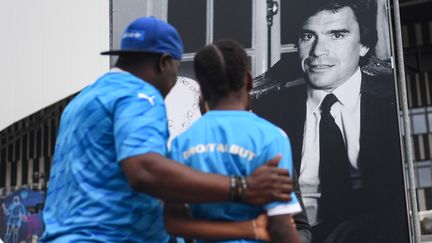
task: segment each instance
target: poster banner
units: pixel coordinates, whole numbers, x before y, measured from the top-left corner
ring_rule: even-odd
[[[42,192],[23,188],[11,193],[6,197],[0,200],[1,207],[2,207],[0,215],[0,239],[7,243],[30,242],[38,242],[38,240],[41,236],[44,228],[42,218],[42,209],[44,198]]]
[[[281,59],[264,74],[255,79],[252,110],[282,128],[290,136],[295,167],[308,221],[312,228],[312,242],[398,242],[402,243],[409,242],[409,235],[400,142],[394,73],[391,63],[392,51],[388,13],[389,3],[384,0],[308,0],[304,1],[282,0],[281,34],[283,42],[291,43],[296,50],[281,54]]]
[[[168,142],[168,147],[170,147],[171,142],[173,138],[174,138],[189,128],[197,119],[201,117],[199,105],[199,101],[200,91],[198,83],[193,79],[181,76],[178,76],[176,84],[170,92],[165,99],[168,121],[170,136]]]

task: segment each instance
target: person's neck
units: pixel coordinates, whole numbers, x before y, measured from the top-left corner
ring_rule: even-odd
[[[243,97],[236,95],[232,94],[220,100],[211,107],[210,106],[210,110],[246,110],[247,106],[247,101],[248,100]]]
[[[164,98],[166,97],[167,93],[163,91],[163,90],[160,86],[161,84],[159,79],[154,69],[149,65],[141,65],[139,66],[123,67],[119,67],[123,70],[130,73],[135,76],[148,83],[155,87],[161,94]]]
[[[149,82],[152,80],[153,74],[154,72],[148,66],[144,65],[141,65],[137,66],[130,66],[118,67],[125,71],[130,73],[139,78],[148,82]]]

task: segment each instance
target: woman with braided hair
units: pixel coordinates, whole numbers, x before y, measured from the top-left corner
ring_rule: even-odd
[[[274,125],[249,111],[249,93],[252,87],[252,78],[246,52],[237,42],[230,40],[221,40],[207,46],[198,51],[194,60],[194,67],[197,79],[200,85],[202,98],[208,106],[209,110],[186,131],[172,141],[170,154],[171,158],[202,172],[223,174],[231,177],[232,192],[230,196],[233,202],[221,203],[189,204],[189,217],[184,204],[165,204],[165,225],[170,234],[187,238],[200,239],[196,242],[204,242],[208,240],[224,240],[224,242],[253,242],[270,239],[274,242],[299,242],[299,238],[294,225],[291,215],[302,210],[295,193],[291,194],[292,200],[287,203],[271,203],[261,207],[240,203],[244,195],[242,187],[238,186],[243,184],[246,176],[250,174],[266,160],[281,153],[282,157],[279,167],[285,168],[291,173],[292,169],[291,152],[288,138],[284,132]],[[267,233],[265,217],[259,215],[264,213],[268,215],[268,231]]]

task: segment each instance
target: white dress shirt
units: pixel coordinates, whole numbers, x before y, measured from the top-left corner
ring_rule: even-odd
[[[319,163],[320,159],[319,130],[319,125],[321,117],[320,110],[321,103],[328,92],[321,90],[317,90],[308,88],[307,93],[306,118],[305,122],[299,183],[309,222],[313,226],[317,225],[320,221],[317,216],[318,200],[320,198],[319,181]],[[331,92],[336,96],[338,100],[331,108],[330,112],[341,131],[348,153],[349,160],[354,169],[358,169],[357,163],[360,146],[360,103],[361,95],[360,91],[361,83],[361,72],[358,68],[357,71],[344,83]]]

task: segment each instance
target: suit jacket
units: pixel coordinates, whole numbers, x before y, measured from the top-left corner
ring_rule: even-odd
[[[359,235],[360,239],[347,241],[346,237],[339,242],[408,242],[407,219],[400,146],[397,106],[395,97],[393,77],[389,76],[373,77],[362,73],[361,95],[360,148],[358,160],[358,167],[361,172],[365,195],[364,202],[367,209],[364,214],[367,218],[364,223],[354,229],[352,235]],[[270,91],[252,101],[252,109],[255,113],[281,127],[288,135],[291,141],[295,171],[300,172],[304,126],[306,115],[306,84],[301,84],[293,87],[284,87]],[[361,230],[355,234],[355,230]]]

